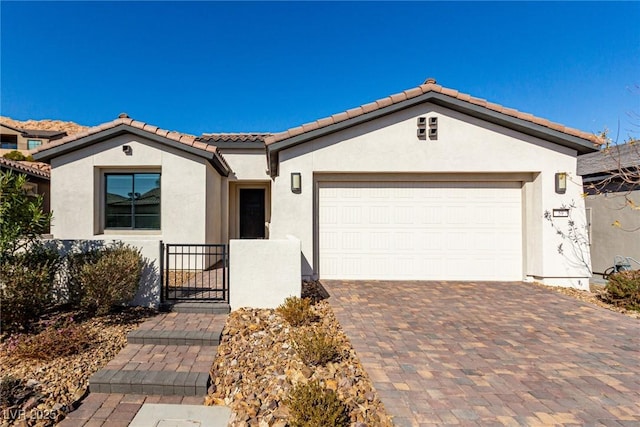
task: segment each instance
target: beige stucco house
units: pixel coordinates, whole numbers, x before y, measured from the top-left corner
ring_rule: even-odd
[[[359,280],[533,280],[553,284],[586,288],[591,267],[573,259],[570,251],[557,252],[562,240],[544,218],[546,212],[556,212],[562,227],[564,207],[572,203],[578,207],[571,218],[586,225],[581,180],[576,173],[577,154],[594,152],[599,141],[595,136],[451,90],[430,80],[415,88],[278,134],[207,134],[197,137],[164,130],[122,115],[116,120],[48,144],[33,156],[51,162],[53,235],[63,239],[154,239],[175,243],[226,243],[232,239],[285,239],[292,236],[301,241],[302,277]]]

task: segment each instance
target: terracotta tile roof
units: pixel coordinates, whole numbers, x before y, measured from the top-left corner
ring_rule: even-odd
[[[24,162],[11,160],[1,157],[0,158],[0,167],[5,168],[11,169],[18,172],[22,173],[26,173],[31,175],[47,179],[50,179],[50,165],[44,163],[36,162]]]
[[[216,146],[199,141],[196,136],[178,132],[166,130],[150,124],[132,119],[125,113],[121,113],[117,119],[102,124],[51,142],[41,146],[31,153],[35,154],[79,140],[116,127],[122,125],[130,126],[171,140],[194,148],[213,153],[229,171],[231,169],[228,164],[220,154]]]
[[[290,129],[286,131],[265,136],[265,144],[269,145],[308,132],[326,127],[343,121],[379,110],[384,108],[431,92],[440,94],[494,111],[512,117],[536,124],[576,137],[587,140],[597,145],[604,143],[601,139],[593,134],[575,129],[541,118],[493,103],[438,85],[434,79],[427,79],[424,84],[352,109]]]
[[[197,139],[208,142],[212,143],[223,142],[264,142],[265,138],[271,135],[271,133],[205,133]]]
[[[41,146],[33,152],[36,153],[60,146],[79,139],[96,134],[103,131],[114,128],[120,125],[126,125],[146,131],[187,145],[192,146],[197,139],[195,136],[161,129],[155,126],[143,122],[137,121],[129,117],[125,114],[121,114],[117,119],[68,136],[50,143],[45,146]],[[207,146],[206,151],[216,152],[216,146]]]

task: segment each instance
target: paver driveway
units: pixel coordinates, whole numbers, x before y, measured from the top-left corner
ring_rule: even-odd
[[[537,286],[521,283],[385,282],[322,281],[330,295],[329,302],[374,383],[384,404],[398,426],[441,424],[488,425],[640,425],[640,321],[594,306]]]

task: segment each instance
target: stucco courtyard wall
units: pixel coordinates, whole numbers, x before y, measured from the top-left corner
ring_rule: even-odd
[[[159,240],[134,237],[124,240],[90,239],[82,239],[78,240],[66,239],[45,239],[47,244],[57,249],[62,256],[72,252],[77,253],[85,252],[118,243],[122,243],[132,247],[138,249],[142,258],[143,265],[138,289],[136,295],[131,303],[133,305],[157,308],[159,306],[161,298],[161,279],[160,262],[161,252]]]
[[[428,174],[444,174],[455,180],[474,180],[491,179],[490,174],[502,174],[509,179],[521,180],[523,184],[523,279],[541,281],[545,283],[586,288],[590,274],[588,249],[579,260],[570,250],[560,254],[557,249],[559,244],[568,245],[544,218],[545,211],[573,205],[572,218],[581,228],[586,226],[581,178],[576,175],[576,154],[575,150],[511,130],[432,104],[422,104],[281,151],[278,175],[272,185],[271,238],[281,238],[290,234],[300,239],[304,258],[302,275],[313,276],[317,273],[314,267],[314,199],[316,195],[315,183],[323,178],[324,174],[370,174],[373,179],[400,179],[413,180],[422,173],[428,181]],[[416,136],[417,120],[421,116],[438,117],[438,140],[421,140]],[[567,172],[570,176],[566,194],[555,194],[554,176],[556,172]],[[292,193],[290,186],[290,175],[294,171],[302,174],[302,190],[300,194]],[[563,228],[568,226],[566,219],[557,219],[556,224]]]
[[[615,255],[630,257],[640,261],[640,212],[632,209],[628,206],[625,197],[626,196],[635,201],[640,201],[640,190],[628,193],[612,193],[592,195],[587,196],[585,201],[586,207],[591,209],[591,224],[590,228],[591,246],[591,253],[594,273],[602,273],[608,268],[613,266],[613,259]],[[620,227],[612,225],[617,221],[620,223]],[[640,266],[634,265],[633,268],[640,268]]]
[[[288,297],[301,296],[301,273],[300,240],[289,236],[283,239],[259,240],[230,240],[229,300],[232,311],[242,307],[265,308],[276,308]]]

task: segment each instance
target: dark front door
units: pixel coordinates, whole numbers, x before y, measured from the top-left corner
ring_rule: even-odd
[[[240,238],[253,239],[265,238],[265,189],[240,189]]]

